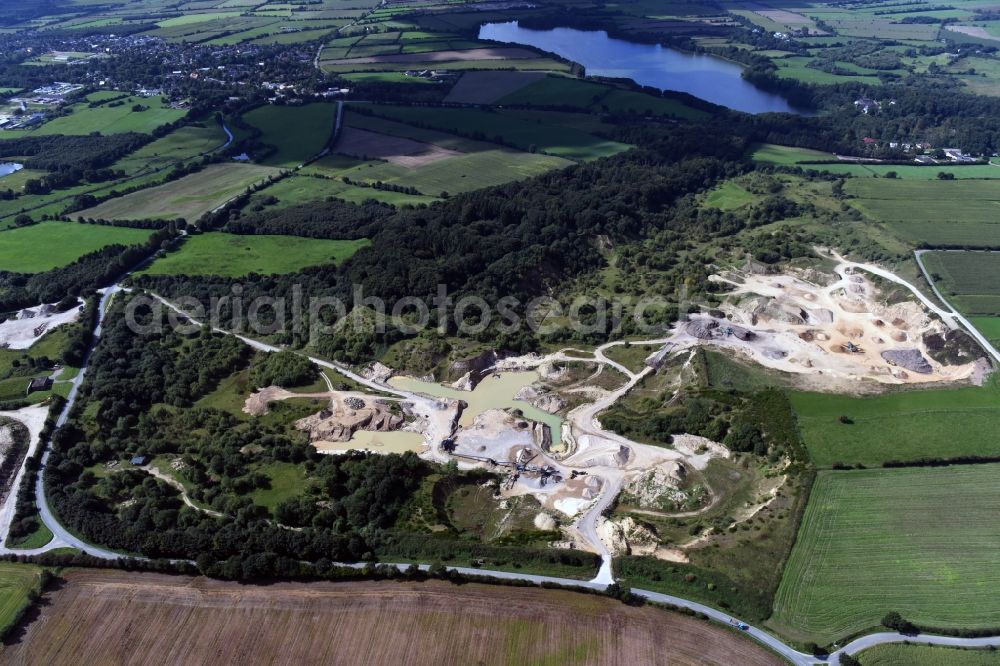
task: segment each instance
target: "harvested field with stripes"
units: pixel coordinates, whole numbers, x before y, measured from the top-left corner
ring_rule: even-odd
[[[517,663],[550,664],[596,663],[607,664],[668,663],[673,665],[740,664],[744,666],[778,666],[782,660],[735,632],[703,621],[650,607],[630,607],[608,598],[563,591],[470,584],[459,586],[439,581],[425,582],[279,583],[260,587],[201,578],[90,570],[65,572],[65,583],[44,597],[39,616],[26,627],[19,641],[3,649],[4,663],[82,664],[197,663],[335,664],[430,663],[502,664]]]

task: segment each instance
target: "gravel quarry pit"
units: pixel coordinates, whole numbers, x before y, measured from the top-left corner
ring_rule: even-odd
[[[354,433],[360,430],[380,432],[390,432],[398,430],[405,424],[402,416],[391,412],[387,400],[352,391],[332,391],[309,393],[296,393],[278,386],[269,386],[252,393],[245,402],[243,411],[253,416],[262,416],[268,412],[270,403],[295,398],[319,398],[328,400],[329,404],[326,409],[297,421],[296,428],[309,434],[310,442],[314,445],[349,441]]]
[[[457,461],[462,469],[481,468],[496,472],[502,479],[496,500],[532,494],[547,515],[559,518],[564,544],[600,554],[604,561],[595,581],[611,582],[610,558],[622,548],[678,560],[683,552],[660,552],[630,524],[607,525],[601,518],[623,488],[632,490],[652,473],[661,495],[682,478],[681,469],[702,470],[712,457],[729,457],[729,451],[712,441],[676,434],[671,450],[636,442],[601,427],[600,415],[670,357],[686,352],[690,364],[694,348],[707,344],[744,356],[765,367],[791,373],[827,390],[872,390],[875,386],[967,381],[982,373],[980,358],[954,365],[940,364],[929,352],[923,340],[949,332],[949,325],[915,300],[888,303],[862,270],[845,261],[837,266],[835,275],[808,269],[777,274],[731,272],[711,278],[731,287],[716,311],[696,314],[677,324],[669,336],[639,343],[656,349],[641,369],[632,370],[606,357],[605,351],[622,342],[609,342],[591,352],[574,349],[493,360],[489,379],[496,384],[487,396],[408,378],[380,385],[398,397],[412,420],[404,429],[423,438],[420,457],[442,463]],[[573,384],[573,390],[587,390],[587,402],[575,405],[560,419],[562,437],[551,443],[540,424],[549,414],[525,415],[528,406],[512,398],[537,399],[551,390],[545,384],[572,362],[612,368],[622,374],[622,385],[602,388]],[[371,407],[372,395],[331,392],[314,394],[331,400],[326,413],[309,417],[311,433],[325,419],[340,419],[342,428],[350,429],[359,413]],[[304,395],[271,388],[256,397],[257,410],[271,400]],[[533,381],[509,373],[536,372]]]
[[[957,365],[942,365],[931,358],[922,341],[924,334],[947,332],[947,325],[930,314],[915,300],[889,304],[882,300],[877,289],[863,273],[838,268],[838,278],[823,285],[806,279],[803,274],[741,274],[731,273],[710,278],[733,287],[719,309],[726,314],[721,318],[701,313],[678,325],[675,340],[678,349],[707,343],[744,354],[765,367],[787,372],[827,377],[831,380],[867,380],[885,384],[911,384],[968,380],[976,375],[974,362]]]

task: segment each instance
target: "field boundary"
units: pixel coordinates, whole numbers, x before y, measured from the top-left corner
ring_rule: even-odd
[[[989,341],[965,316],[958,312],[950,302],[944,298],[935,285],[933,280],[924,265],[922,259],[922,255],[929,250],[914,250],[914,255],[917,263],[925,279],[930,285],[935,294],[944,305],[951,310],[951,316],[965,327],[970,334],[974,337],[987,353],[991,355],[996,362],[1000,362],[1000,352]],[[947,251],[963,251],[961,250],[944,250]]]

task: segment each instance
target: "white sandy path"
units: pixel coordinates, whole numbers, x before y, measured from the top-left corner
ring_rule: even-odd
[[[151,464],[139,468],[176,489],[180,494],[185,505],[196,510],[217,518],[225,517],[225,514],[210,509],[204,508],[194,503],[189,497],[182,483],[173,477],[161,471]]]
[[[40,435],[48,414],[48,407],[40,405],[35,405],[14,411],[0,411],[0,416],[11,418],[24,424],[28,429],[30,436],[29,448],[19,469],[12,483],[11,490],[0,509],[0,537],[4,538],[8,535],[15,512],[18,494],[24,475],[27,461],[36,451],[39,444]],[[0,542],[0,554],[13,552],[14,553],[27,551],[6,548]]]

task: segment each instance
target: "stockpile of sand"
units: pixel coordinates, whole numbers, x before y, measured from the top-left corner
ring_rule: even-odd
[[[935,318],[915,299],[891,303],[885,302],[877,287],[861,273],[842,265],[837,268],[840,279],[823,285],[808,282],[798,270],[785,274],[744,274],[740,280],[729,279],[727,274],[711,276],[713,281],[726,283],[733,288],[719,308],[727,318],[696,313],[677,330],[677,345],[688,346],[706,342],[746,354],[762,365],[782,371],[823,375],[823,382],[871,379],[884,383],[920,383],[966,379],[973,377],[975,358],[953,354],[930,354],[924,340],[929,336],[942,337],[949,331],[945,323]],[[751,335],[734,335],[737,325],[745,326]]]

